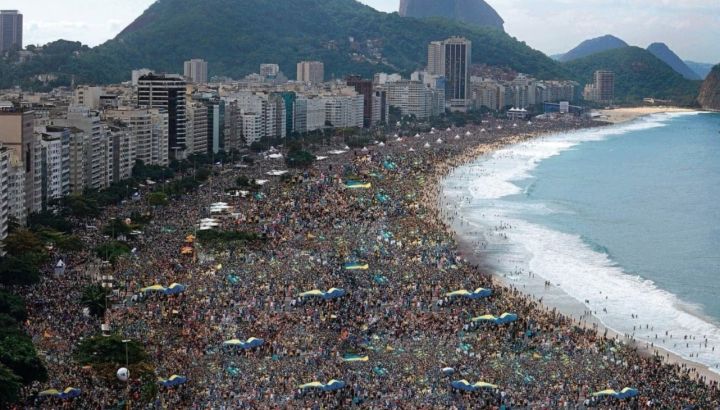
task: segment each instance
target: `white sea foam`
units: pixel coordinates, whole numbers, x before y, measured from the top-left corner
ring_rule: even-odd
[[[720,328],[701,316],[693,313],[694,309],[670,293],[657,287],[653,282],[625,272],[605,253],[595,250],[579,236],[560,232],[526,220],[526,216],[534,216],[561,211],[544,204],[528,204],[502,199],[523,192],[514,182],[528,178],[532,170],[542,161],[587,141],[597,141],[634,131],[664,126],[665,120],[688,113],[649,116],[628,124],[574,132],[526,142],[497,151],[467,166],[458,168],[445,180],[443,190],[446,203],[451,203],[458,213],[468,224],[467,234],[481,236],[488,250],[502,251],[502,256],[493,264],[499,274],[508,274],[520,283],[527,278],[527,274],[512,275],[513,272],[530,272],[549,281],[571,297],[581,303],[608,327],[622,334],[634,334],[635,338],[652,343],[717,371],[720,364]]]

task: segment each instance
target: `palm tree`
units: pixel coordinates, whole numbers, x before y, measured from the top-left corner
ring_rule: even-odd
[[[92,285],[84,287],[80,302],[89,309],[91,315],[98,317],[103,317],[106,309],[106,299],[108,294],[108,290],[99,285]]]

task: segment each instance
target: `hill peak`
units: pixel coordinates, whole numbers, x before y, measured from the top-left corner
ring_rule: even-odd
[[[627,43],[621,39],[612,35],[608,34],[606,35],[590,39],[584,41],[561,57],[560,61],[566,62],[585,57],[596,53],[619,48],[628,47]]]
[[[664,43],[660,42],[656,42],[648,46],[647,50],[659,59],[667,64],[677,72],[687,79],[694,80],[700,80],[700,76],[691,69]]]

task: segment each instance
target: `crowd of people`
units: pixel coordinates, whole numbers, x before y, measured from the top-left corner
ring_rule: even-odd
[[[87,251],[63,256],[67,267],[63,275],[48,274],[40,284],[24,290],[30,316],[26,326],[47,367],[50,381],[27,388],[25,406],[100,409],[132,403],[131,407],[211,409],[252,408],[506,408],[716,408],[720,403],[718,385],[697,380],[689,371],[637,353],[630,347],[547,309],[516,290],[504,287],[460,254],[439,206],[439,181],[452,168],[496,147],[543,134],[593,125],[584,119],[520,122],[490,119],[485,123],[462,128],[388,136],[384,142],[350,150],[340,139],[331,147],[309,147],[319,160],[290,179],[267,174],[286,167],[281,155],[264,155],[248,167],[218,166],[214,176],[201,187],[166,206],[150,206],[144,198],[106,209],[102,217],[83,223],[100,229],[83,232]],[[130,398],[126,384],[75,361],[72,355],[81,340],[99,334],[101,323],[109,323],[111,332],[142,343],[157,376],[183,375],[188,382],[173,388],[160,387],[159,393],[146,404],[131,378]],[[107,240],[101,230],[109,219],[152,213],[139,238],[132,240],[133,253],[108,268],[95,258],[91,249]],[[112,276],[117,291],[103,319],[87,315],[80,301],[82,288],[104,276]],[[217,230],[258,233],[259,240],[219,245],[192,239],[193,254],[180,254],[204,217],[218,220]],[[67,401],[37,398],[39,390],[70,387],[81,388],[81,396]],[[241,174],[262,183],[257,191],[238,196],[227,194]],[[186,291],[169,296],[141,291],[148,285],[182,283]],[[514,313],[518,319],[512,323],[471,325],[474,317]],[[640,394],[632,399],[596,398],[594,392],[632,387]],[[493,295],[475,299],[445,294],[458,290],[491,289]],[[462,380],[492,384],[469,392],[451,388],[451,381]],[[344,387],[332,391],[298,386],[315,381],[325,384],[332,380],[344,381]],[[335,299],[299,295],[315,289],[325,292],[335,287],[346,292]],[[263,345],[249,349],[223,343],[234,338],[243,341],[253,337],[263,340]],[[211,215],[210,204],[225,201],[233,210]]]

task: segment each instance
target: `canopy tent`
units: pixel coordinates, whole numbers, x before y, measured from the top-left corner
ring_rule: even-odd
[[[369,360],[369,357],[366,355],[351,354],[347,354],[341,359],[345,362],[356,362],[361,361],[365,362]]]
[[[323,384],[317,381],[309,383],[304,384],[299,386],[300,389],[316,388],[325,391],[333,391],[338,390],[343,388],[347,385],[344,381],[332,379],[327,384]]]
[[[289,172],[286,170],[273,170],[266,172],[266,175],[273,176],[281,176],[286,174]]]
[[[457,380],[450,383],[451,387],[455,389],[472,392],[484,389],[495,389],[499,387],[496,385],[484,382],[478,382],[471,385],[467,380],[461,379],[463,380]]]
[[[464,289],[446,293],[445,296],[450,297],[460,296],[469,298],[470,299],[478,299],[491,296],[493,292],[489,289],[482,288],[478,288],[471,292]]]
[[[171,377],[167,379],[159,378],[158,381],[163,387],[172,387],[180,385],[185,383],[189,380],[186,377],[177,375],[172,375]]]
[[[325,300],[329,300],[341,297],[346,295],[346,291],[342,289],[336,288],[332,288],[325,292],[318,290],[317,289],[301,293],[300,296],[303,297],[320,297]]]
[[[179,252],[183,255],[189,255],[193,253],[193,248],[189,246],[185,246],[181,248],[181,252]]]
[[[251,337],[245,341],[242,341],[238,339],[233,339],[223,342],[223,346],[233,347],[236,346],[246,350],[261,346],[264,342],[264,340],[259,338]]]

